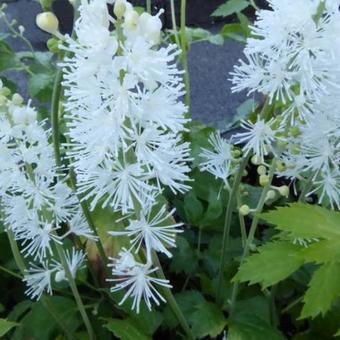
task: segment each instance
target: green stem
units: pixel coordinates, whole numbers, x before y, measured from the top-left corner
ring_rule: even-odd
[[[188,44],[186,36],[186,0],[181,0],[181,25],[180,29],[181,43],[181,48],[182,52],[181,59],[184,71],[184,78],[186,91],[185,100],[188,111],[190,113],[191,100],[190,97],[190,78],[189,74],[188,57]]]
[[[18,268],[24,277],[25,274],[26,268],[26,267],[25,263],[21,255],[16,241],[15,240],[13,232],[11,229],[7,230],[7,234],[9,239],[10,245],[14,258],[15,261]]]
[[[173,32],[174,32],[175,40],[178,47],[181,48],[181,42],[180,44],[179,34],[177,28],[176,16],[175,9],[174,0],[170,0],[171,16]]]
[[[302,296],[298,298],[288,305],[288,306],[281,310],[281,314],[285,314],[286,313],[294,307],[303,301],[304,296]]]
[[[7,268],[0,265],[0,270],[18,279],[22,280],[23,277],[20,275],[8,269]]]
[[[52,135],[56,164],[59,168],[62,164],[61,160],[60,143],[59,118],[59,109],[61,92],[61,88],[62,70],[58,70],[55,79],[53,89],[51,107],[51,117],[52,131]]]
[[[201,226],[199,226],[198,240],[197,247],[197,257],[199,260],[201,247],[202,231],[203,227]]]
[[[259,220],[259,216],[263,209],[265,202],[266,196],[271,186],[271,182],[272,182],[276,167],[276,161],[277,160],[273,159],[269,174],[269,181],[262,191],[257,207],[254,214],[254,218],[253,218],[249,233],[244,250],[242,256],[241,260],[240,265],[242,265],[249,253],[251,245],[253,242],[255,234],[258,224]],[[239,283],[235,282],[233,286],[230,307],[230,317],[233,314],[238,293],[239,287]]]
[[[59,243],[55,242],[56,247],[60,260],[65,272],[68,282],[73,294],[80,313],[84,322],[86,328],[90,339],[93,340],[95,339],[95,335],[93,331],[92,326],[89,319],[84,306],[74,279],[71,272],[68,264],[66,258],[63,248]]]
[[[237,173],[231,190],[229,195],[227,208],[225,216],[225,220],[223,233],[221,253],[219,268],[218,278],[217,295],[217,300],[220,305],[223,305],[223,282],[224,266],[226,259],[226,255],[229,244],[231,226],[232,214],[232,210],[233,212],[235,198],[243,176],[243,174],[250,157],[250,153],[247,153],[241,162],[240,166]]]
[[[146,5],[147,13],[151,14],[151,0],[146,0]]]
[[[244,217],[241,213],[238,214],[239,218],[240,227],[242,242],[242,246],[244,249],[246,242],[247,236]],[[242,205],[242,204],[240,192],[240,185],[237,191],[237,202],[238,210]]]
[[[188,324],[171,291],[171,289],[164,287],[162,287],[164,295],[172,311],[178,320],[181,326],[185,332],[187,336],[188,339],[194,339],[190,328]],[[153,261],[156,267],[158,267],[157,276],[161,279],[166,279],[156,252],[153,251]]]

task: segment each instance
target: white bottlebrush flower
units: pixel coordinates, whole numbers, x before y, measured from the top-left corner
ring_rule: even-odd
[[[110,205],[113,209],[127,213],[134,209],[135,202],[141,205],[154,199],[155,193],[160,193],[165,185],[175,192],[184,192],[188,190],[189,156],[189,143],[182,143],[181,132],[186,131],[185,124],[190,120],[184,117],[187,108],[180,101],[184,93],[181,71],[177,68],[176,59],[180,52],[175,45],[161,46],[157,45],[161,31],[160,13],[154,17],[146,13],[139,16],[128,2],[121,2],[122,7],[116,8],[118,15],[124,20],[123,39],[114,31],[110,31],[109,22],[117,24],[116,20],[111,17],[106,6],[102,6],[99,0],[83,1],[80,10],[80,16],[76,24],[76,39],[68,37],[63,45],[64,50],[72,52],[72,57],[67,58],[61,63],[64,73],[64,86],[67,99],[65,104],[69,139],[67,146],[68,154],[76,173],[79,192],[87,199],[92,198],[91,206],[92,210],[97,204]],[[94,38],[97,34],[102,41],[98,44],[85,36],[94,27]],[[92,14],[95,7],[98,14]]]
[[[76,278],[77,271],[83,267],[85,259],[85,254],[81,251],[74,248],[72,248],[72,252],[68,251],[68,249],[65,253],[65,256],[67,264],[68,267],[73,278]],[[65,280],[67,280],[66,273],[65,275],[65,270],[61,264],[56,262],[54,264],[56,272],[55,277],[55,281],[58,282]]]
[[[322,171],[317,177],[314,182],[315,189],[314,189],[308,194],[317,193],[319,198],[319,203],[325,203],[330,205],[332,209],[340,209],[340,171],[338,166],[338,168],[331,170]]]
[[[238,133],[233,136],[236,144],[244,144],[243,149],[245,155],[251,152],[258,157],[263,161],[265,156],[267,156],[270,151],[273,151],[273,145],[277,140],[276,135],[278,131],[273,129],[274,120],[272,119],[268,122],[258,117],[256,122],[254,124],[250,121],[242,121],[241,125],[245,132]]]
[[[69,233],[71,233],[77,236],[84,237],[90,240],[97,241],[98,237],[94,235],[94,232],[90,227],[86,219],[81,211],[78,211],[77,213],[73,215],[71,219],[68,220],[69,226]]]
[[[231,144],[226,141],[225,139],[221,138],[220,133],[214,133],[209,136],[209,142],[213,149],[212,150],[203,148],[200,154],[202,161],[200,164],[200,171],[206,171],[212,174],[217,178],[221,179],[225,182],[227,182],[229,176],[233,173],[232,164],[233,161],[232,148]]]
[[[127,235],[131,239],[130,243],[137,254],[143,244],[145,246],[148,260],[152,261],[152,250],[163,253],[169,257],[173,256],[167,248],[176,246],[176,234],[182,232],[181,227],[183,223],[172,223],[172,216],[175,211],[167,212],[165,204],[157,212],[153,211],[152,207],[147,207],[143,208],[138,219],[130,219],[125,231],[110,232],[109,234],[113,236]]]
[[[122,290],[126,290],[126,292],[119,304],[123,304],[130,296],[133,300],[131,309],[139,313],[141,301],[144,301],[150,311],[153,303],[157,305],[166,301],[158,291],[157,292],[156,286],[160,286],[168,288],[172,288],[168,280],[156,278],[157,277],[152,276],[159,268],[153,268],[148,264],[141,264],[134,261],[132,256],[128,252],[124,251],[119,254],[119,259],[114,259],[112,265],[111,263],[113,279],[108,279],[108,281],[113,282],[114,286],[111,288],[111,292],[114,292]]]
[[[47,262],[43,261],[40,267],[32,263],[30,268],[25,275],[23,280],[27,286],[26,294],[33,299],[39,300],[42,295],[45,291],[49,294],[52,294],[52,274],[57,270],[54,268],[50,268]]]

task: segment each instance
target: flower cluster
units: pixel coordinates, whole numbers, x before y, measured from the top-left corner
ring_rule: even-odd
[[[61,65],[64,72],[64,86],[67,99],[65,103],[69,142],[67,146],[68,154],[76,173],[79,194],[91,202],[91,209],[109,206],[115,211],[131,217],[125,232],[112,232],[112,236],[127,235],[131,238],[131,247],[128,252],[140,253],[141,245],[146,248],[146,263],[142,265],[133,260],[126,262],[124,257],[114,261],[113,275],[125,282],[113,287],[113,291],[127,287],[129,295],[135,298],[134,308],[138,310],[142,296],[150,308],[149,297],[156,302],[156,292],[151,283],[162,284],[162,280],[151,279],[149,275],[157,269],[152,267],[152,251],[159,251],[169,256],[168,246],[175,246],[175,236],[179,231],[179,224],[173,224],[165,207],[159,208],[158,202],[164,186],[176,193],[188,190],[190,151],[188,142],[182,142],[181,134],[188,120],[185,116],[186,108],[179,98],[185,93],[182,81],[182,72],[177,69],[176,58],[180,53],[175,45],[159,46],[162,25],[158,15],[152,16],[146,13],[139,15],[126,0],[117,0],[114,4],[115,17],[110,14],[106,2],[101,0],[81,1],[80,16],[75,25],[76,40],[67,36],[62,47],[69,55]],[[115,24],[115,30],[110,30],[110,24]]]
[[[12,233],[21,246],[22,254],[33,262],[43,263],[41,268],[33,264],[32,270],[28,271],[25,280],[29,287],[27,293],[34,298],[39,298],[45,289],[51,293],[51,274],[63,271],[63,267],[53,257],[56,243],[61,244],[64,237],[71,233],[81,236],[92,237],[91,232],[80,212],[77,198],[67,185],[64,179],[60,179],[59,172],[55,164],[53,148],[49,142],[50,132],[44,129],[44,122],[38,123],[37,118],[37,112],[29,105],[24,105],[21,96],[15,93],[9,100],[10,91],[0,83],[0,150],[0,175],[1,208],[3,215],[3,221],[8,231]],[[66,255],[73,276],[81,265],[83,261],[83,254],[74,250]],[[68,225],[70,230],[62,236],[58,234],[61,224]]]
[[[294,181],[300,180],[307,189],[307,194],[317,194],[319,202],[334,208],[340,206],[340,164],[339,149],[340,137],[339,90],[340,69],[338,63],[340,55],[339,42],[340,22],[339,1],[327,1],[311,0],[287,1],[269,0],[271,9],[258,11],[256,20],[252,28],[252,37],[247,40],[245,55],[247,62],[241,61],[232,73],[233,91],[248,89],[248,93],[258,92],[266,96],[269,107],[274,101],[280,112],[273,121],[265,121],[262,116],[255,124],[249,122],[242,124],[247,131],[235,136],[238,141],[244,144],[244,152],[251,151],[262,160],[270,152],[279,157],[280,165],[276,173]],[[277,144],[280,144],[280,152],[275,152]]]

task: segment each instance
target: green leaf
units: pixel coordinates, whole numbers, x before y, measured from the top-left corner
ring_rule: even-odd
[[[195,272],[198,266],[198,262],[197,255],[196,251],[192,248],[186,238],[179,236],[177,239],[177,246],[174,250],[170,268],[172,272],[178,273],[183,272],[189,275]]]
[[[16,55],[6,43],[2,41],[0,41],[0,72],[5,71],[22,69],[22,65],[20,61],[18,59]]]
[[[28,83],[29,90],[31,97],[35,97],[44,102],[48,102],[51,98],[52,94],[54,79],[54,75],[49,73],[38,73],[31,76]]]
[[[222,312],[220,308],[214,304],[205,302],[196,307],[196,311],[193,313],[191,318],[192,322],[192,329],[194,337],[200,339],[206,337],[204,336],[209,336],[213,338],[217,336],[222,332],[226,325],[227,321]]]
[[[246,42],[246,37],[244,33],[244,30],[241,24],[235,23],[231,23],[233,24],[225,24],[222,29],[220,33],[224,39],[231,39],[244,43]]]
[[[318,264],[322,264],[328,262],[340,262],[340,240],[335,239],[333,240],[323,240],[314,243],[310,245],[301,252],[306,262],[312,262]]]
[[[331,307],[333,302],[340,294],[340,263],[327,263],[318,268],[314,273],[312,278],[309,284],[309,287],[304,296],[304,306],[301,313],[301,318],[306,318],[310,317],[313,318],[320,314],[324,315]]]
[[[209,31],[202,28],[198,28],[186,27],[186,32],[187,40],[189,43],[193,43],[207,41],[213,44],[219,45],[223,45],[224,41],[223,37],[219,34],[213,34]]]
[[[1,318],[0,321],[0,335],[1,337],[8,333],[11,329],[19,325],[18,323],[6,320]]]
[[[236,113],[232,118],[226,125],[224,129],[226,131],[236,127],[239,127],[240,125],[241,120],[246,119],[247,119],[257,106],[256,100],[252,99],[248,99],[242,103],[237,109]]]
[[[249,6],[249,5],[248,1],[244,0],[229,0],[224,4],[220,6],[213,12],[212,16],[220,16],[224,17],[240,12]]]
[[[266,339],[275,340],[283,340],[285,339],[282,334],[259,317],[255,314],[249,314],[245,317],[238,319],[233,319],[228,322],[229,325],[228,330],[228,340],[262,340]]]
[[[288,242],[281,241],[283,242],[275,242],[266,244],[258,249],[259,253],[251,256],[242,264],[233,280],[237,280],[243,282],[248,281],[252,284],[259,283],[264,288],[271,286],[283,280],[293,273],[303,264],[304,260],[301,254],[301,247],[295,245]]]
[[[278,229],[289,233],[292,238],[299,238],[308,239],[315,238],[328,239],[332,240],[340,237],[340,212],[331,211],[315,205],[309,205],[300,203],[296,203],[286,207],[282,207],[267,213],[261,214],[261,217],[268,223],[276,225]]]
[[[185,196],[184,201],[184,208],[186,216],[187,219],[189,223],[195,225],[199,224],[200,221],[203,215],[203,207],[202,203],[198,200],[194,192],[192,191],[191,191]]]
[[[126,319],[127,320],[112,319],[103,327],[105,327],[110,331],[117,337],[122,340],[149,340],[152,338],[148,336],[147,336],[133,325],[130,320]]]

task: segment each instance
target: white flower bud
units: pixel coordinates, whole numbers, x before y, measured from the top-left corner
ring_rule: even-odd
[[[136,30],[138,24],[139,18],[139,17],[138,13],[134,10],[129,10],[125,15],[125,22],[124,20],[125,27],[128,31],[132,31]]]
[[[159,16],[151,16],[151,15],[147,13],[143,13],[140,17],[139,19],[139,23],[142,33],[150,43],[156,44],[159,43],[160,39],[162,24],[161,19],[160,21]]]
[[[285,197],[288,198],[289,194],[290,190],[289,192],[289,187],[286,185],[282,185],[284,186],[281,186],[277,188],[280,194]]]
[[[240,215],[245,216],[249,215],[250,211],[250,207],[247,205],[242,205],[239,209],[239,211]]]
[[[116,0],[114,6],[114,13],[118,19],[121,19],[124,15],[126,11],[126,0]]]
[[[19,25],[18,28],[20,34],[21,34],[22,36],[25,31],[25,27],[23,25]]]
[[[257,172],[259,175],[265,175],[267,172],[267,170],[265,166],[264,165],[260,165],[259,167],[258,165]]]
[[[275,191],[273,190],[269,190],[266,195],[266,201],[275,199],[276,195]]]
[[[263,187],[269,184],[269,176],[265,175],[260,175],[259,182],[262,187]]]
[[[16,93],[14,94],[13,94],[12,98],[12,102],[16,105],[21,105],[24,101],[23,97],[20,94]]]
[[[44,12],[39,14],[38,14],[36,18],[36,23],[38,27],[42,30],[47,32],[51,34],[55,34],[58,32],[59,24],[57,17],[51,12]]]
[[[60,282],[64,280],[65,280],[65,274],[64,270],[61,270],[57,272],[55,276],[55,280],[56,282]]]
[[[261,157],[257,156],[258,155],[253,155],[251,159],[251,163],[255,165],[260,165],[262,162]]]

